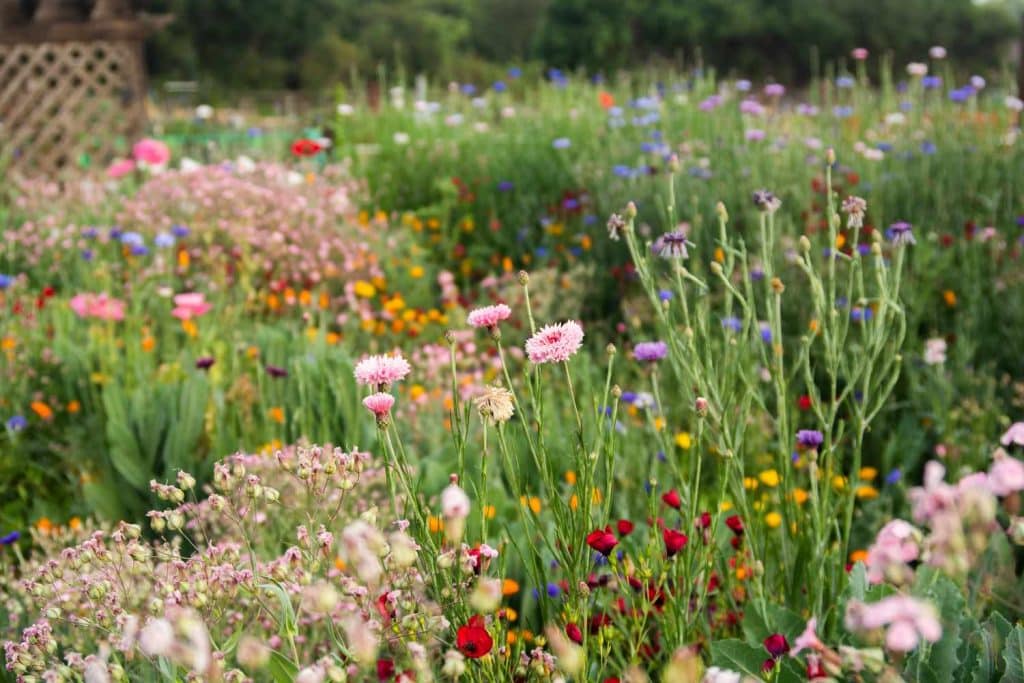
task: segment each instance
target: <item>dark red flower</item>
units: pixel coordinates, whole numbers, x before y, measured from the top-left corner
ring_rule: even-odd
[[[576,644],[582,644],[583,640],[583,635],[579,626],[574,623],[568,623],[565,628],[566,635]]]
[[[944,234],[940,236],[940,243],[945,247],[949,247],[953,245],[955,241],[955,239],[952,235],[948,234]]]
[[[385,681],[391,679],[395,673],[394,661],[387,659],[379,659],[376,664],[378,681]]]
[[[313,156],[320,152],[323,148],[319,143],[313,140],[305,138],[294,141],[291,147],[292,154],[299,157]]]
[[[670,557],[675,555],[686,546],[688,539],[686,535],[678,531],[666,528],[663,532],[663,538],[666,548],[666,553]]]
[[[705,511],[701,513],[695,521],[695,527],[699,529],[707,529],[710,527],[712,519],[710,513]]]
[[[592,548],[606,557],[619,542],[611,531],[611,527],[607,526],[604,530],[598,529],[590,533],[586,538],[586,543]]]
[[[56,293],[55,289],[51,286],[45,286],[42,291],[42,296],[46,298],[52,298]]]
[[[807,665],[807,676],[808,680],[814,680],[820,678],[826,678],[828,675],[824,668],[820,657],[812,655],[808,656]]]
[[[803,411],[807,411],[811,409],[812,403],[810,396],[805,394],[800,396],[797,403],[799,409]]]
[[[741,518],[737,515],[732,515],[725,520],[727,525],[732,532],[738,536],[744,534],[744,526]]]
[[[603,683],[620,683],[620,679],[617,677],[612,676],[614,677],[609,677],[605,679],[604,679]]]
[[[679,510],[681,506],[681,499],[680,495],[676,489],[671,489],[662,496],[663,502],[673,508]]]
[[[763,642],[766,649],[773,658],[777,658],[781,657],[789,652],[790,648],[789,643],[783,634],[775,633],[768,636]]]
[[[762,673],[768,674],[774,669],[776,664],[776,660],[770,657],[765,660],[762,665],[761,669]]]
[[[635,526],[631,521],[623,519],[617,522],[617,529],[620,536],[625,536],[630,534],[634,530]]]
[[[484,619],[479,615],[475,615],[469,619],[466,625],[459,627],[457,634],[457,648],[464,656],[475,659],[487,655],[493,647],[493,640],[484,626]]]

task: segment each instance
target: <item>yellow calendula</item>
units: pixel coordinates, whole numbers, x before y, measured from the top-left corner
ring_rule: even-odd
[[[675,444],[680,448],[684,450],[690,449],[692,445],[692,440],[691,435],[687,432],[678,432],[675,437]]]

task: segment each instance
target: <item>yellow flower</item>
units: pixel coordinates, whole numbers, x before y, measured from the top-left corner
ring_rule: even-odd
[[[280,424],[283,424],[285,420],[285,415],[284,410],[280,407],[275,407],[270,408],[267,413],[270,419]]]
[[[185,319],[181,321],[183,331],[190,337],[195,338],[198,334],[198,328],[196,324],[193,320],[189,319]]]
[[[684,450],[690,449],[692,445],[692,440],[691,435],[687,432],[678,432],[675,437],[675,444],[680,448]]]
[[[759,478],[761,482],[767,486],[772,487],[778,486],[780,482],[780,475],[775,469],[769,469],[760,473]]]
[[[421,266],[414,266],[409,269],[409,275],[413,278],[419,279],[423,277],[425,272]]]
[[[846,478],[839,475],[835,475],[832,480],[833,487],[837,490],[841,490],[845,488],[846,484]]]
[[[719,505],[719,511],[723,512],[731,510],[733,506],[730,501],[722,501]]]
[[[489,504],[483,506],[484,517],[489,520],[494,518],[496,515],[496,506]]]
[[[68,523],[69,528],[74,531],[79,531],[82,527],[82,522],[79,517],[75,516],[70,519]]]
[[[410,389],[410,396],[411,400],[415,401],[417,400],[426,393],[426,389],[422,385],[414,384]]]
[[[518,582],[513,579],[504,579],[502,585],[502,594],[505,596],[509,596],[517,594],[520,589]]]
[[[570,485],[575,485],[577,480],[577,476],[575,472],[570,470],[565,473],[565,478],[566,482]]]
[[[372,298],[376,293],[376,289],[373,284],[364,280],[357,280],[354,285],[354,293],[358,296],[364,298]]]
[[[596,505],[601,503],[603,499],[603,495],[600,489],[594,487],[592,491],[592,502]]]
[[[428,521],[428,526],[429,532],[434,533],[438,533],[442,531],[444,526],[443,521],[440,516],[430,515]]]
[[[5,336],[0,341],[0,348],[4,351],[9,351],[14,349],[17,345],[17,341],[14,337],[10,336]]]
[[[572,494],[569,501],[569,506],[572,511],[576,511],[578,508],[579,502],[577,494]]]
[[[107,380],[106,376],[102,373],[96,372],[90,373],[90,381],[95,384],[104,384]]]
[[[956,293],[952,290],[945,290],[942,295],[945,303],[948,307],[955,307],[957,304],[957,297]]]
[[[504,610],[504,616],[507,621],[512,622],[516,620],[519,614],[514,609],[510,607],[506,607]]]
[[[714,260],[719,263],[724,263],[725,255],[724,250],[720,247],[716,247],[714,254]]]
[[[743,481],[744,488],[748,490],[756,490],[759,485],[758,479],[751,477],[745,477]]]
[[[765,517],[765,521],[768,526],[773,529],[777,528],[781,525],[782,521],[782,517],[780,513],[774,511],[769,513]]]
[[[539,498],[534,496],[527,499],[524,495],[520,499],[520,503],[524,506],[528,506],[534,514],[539,514],[541,507],[541,502]]]
[[[330,295],[326,292],[320,292],[318,299],[318,304],[321,309],[327,309],[330,304]]]
[[[872,481],[876,478],[877,474],[877,469],[870,467],[862,467],[859,473],[859,478],[864,481]]]
[[[664,429],[666,422],[664,418],[660,416],[654,419],[654,427],[656,431],[661,431]]]
[[[326,335],[326,342],[331,345],[335,345],[339,343],[341,339],[341,335],[336,332],[328,332]]]

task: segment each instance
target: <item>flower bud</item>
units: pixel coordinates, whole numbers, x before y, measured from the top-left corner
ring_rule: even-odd
[[[529,283],[529,275],[527,271],[521,270],[518,274],[518,281],[520,285],[526,287]]]
[[[634,202],[630,200],[627,204],[623,212],[623,214],[627,220],[632,220],[636,218],[637,214],[637,208]]]
[[[705,397],[701,396],[696,398],[695,403],[695,410],[699,417],[704,417],[707,415],[709,406],[708,401]]]
[[[709,266],[712,273],[717,276],[721,276],[723,272],[722,265],[716,261],[712,261]]]
[[[811,243],[809,239],[806,235],[802,235],[799,239],[799,247],[802,253],[808,253],[811,248]]]
[[[826,152],[826,162],[830,167],[836,163],[836,156],[834,148],[828,148]]]

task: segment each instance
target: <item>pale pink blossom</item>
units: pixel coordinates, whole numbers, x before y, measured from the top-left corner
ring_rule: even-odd
[[[379,418],[387,417],[396,399],[392,395],[384,392],[378,392],[364,398],[363,405],[371,412]]]
[[[171,313],[173,316],[182,320],[186,320],[201,316],[208,312],[212,309],[212,305],[205,301],[205,295],[202,293],[189,292],[180,294],[174,296],[174,302],[175,306]]]
[[[987,477],[988,487],[991,492],[998,496],[1006,496],[1024,490],[1024,463],[999,448],[995,454]]]
[[[935,609],[931,604],[906,595],[894,595],[873,603],[868,604],[852,599],[847,607],[845,618],[846,627],[852,631],[861,632],[887,627],[885,643],[888,649],[899,652],[908,652],[914,649],[922,639],[934,643],[941,639],[942,627]]]
[[[134,161],[129,159],[120,159],[115,161],[107,168],[106,173],[109,178],[114,179],[119,179],[133,172],[136,166]]]
[[[463,519],[467,517],[469,513],[471,504],[468,496],[463,489],[454,482],[444,489],[441,495],[441,506],[443,516],[447,519]]]
[[[868,59],[869,52],[866,48],[860,47],[859,48],[855,48],[851,51],[851,55],[855,60],[862,61]]]
[[[496,327],[499,322],[506,320],[511,316],[511,310],[506,304],[497,304],[476,309],[470,312],[467,317],[468,324],[474,327],[482,327],[491,328]]]
[[[825,646],[816,634],[816,618],[811,618],[808,621],[802,634],[795,639],[793,646],[789,653],[790,656],[795,656],[805,649],[816,651],[822,650]]]
[[[907,563],[918,559],[920,552],[920,532],[905,520],[895,519],[886,524],[879,532],[873,545],[868,548],[866,562],[868,580],[873,583],[881,583],[887,579],[897,583],[906,583],[912,579],[913,573]]]
[[[123,321],[125,304],[123,301],[109,297],[106,293],[98,294],[84,293],[73,296],[69,303],[73,311],[80,317],[88,317],[111,321]]]
[[[394,382],[401,380],[407,376],[411,370],[409,363],[400,355],[372,355],[359,362],[355,367],[354,374],[358,383],[377,387],[384,387]]]
[[[576,322],[571,320],[564,323],[548,325],[542,328],[525,342],[525,350],[531,362],[536,363],[565,362],[575,354],[581,346],[584,335],[583,328]]]
[[[1000,443],[1004,446],[1009,446],[1013,445],[1020,446],[1024,446],[1024,422],[1014,422],[1008,429],[1001,438]]]

